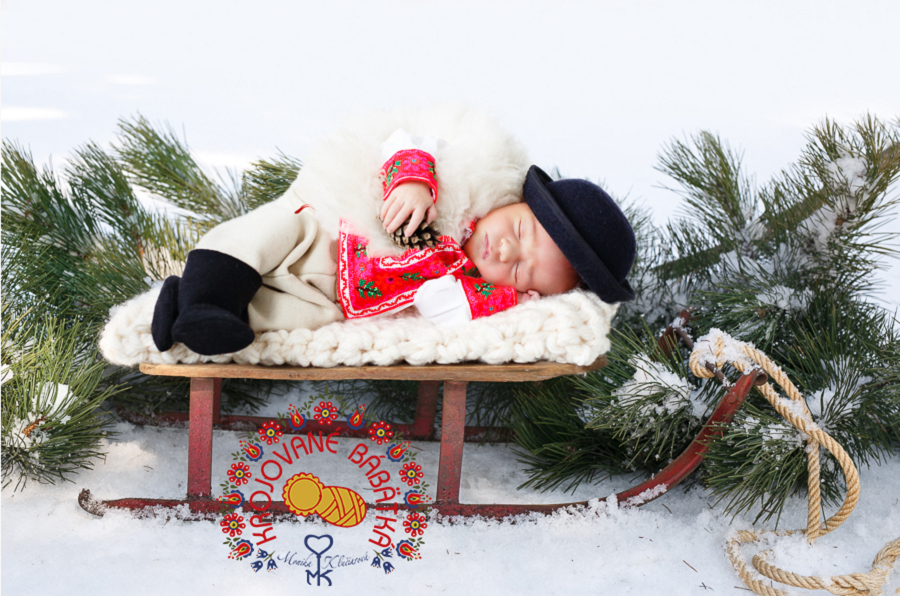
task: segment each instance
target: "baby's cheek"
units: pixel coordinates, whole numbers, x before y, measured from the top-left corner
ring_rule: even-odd
[[[479,272],[485,281],[494,285],[507,285],[506,278],[494,267],[487,266],[479,269]]]

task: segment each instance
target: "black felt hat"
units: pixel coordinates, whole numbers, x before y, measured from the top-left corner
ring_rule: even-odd
[[[554,181],[541,169],[533,165],[527,173],[523,191],[525,200],[542,225],[589,288],[605,302],[614,303],[633,300],[636,295],[626,280],[635,258],[636,244],[634,232],[626,217],[612,198],[598,186],[588,181],[579,179],[566,179]]]

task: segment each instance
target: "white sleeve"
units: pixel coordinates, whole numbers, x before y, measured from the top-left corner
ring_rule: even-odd
[[[435,325],[446,327],[453,326],[468,322],[472,319],[471,312],[462,284],[451,275],[446,275],[440,278],[427,281],[419,288],[414,299],[414,304],[421,314]]]
[[[428,153],[437,160],[442,149],[447,146],[446,141],[434,137],[421,135],[411,135],[401,128],[395,131],[381,146],[382,159],[386,160],[399,151],[407,149],[418,149]]]

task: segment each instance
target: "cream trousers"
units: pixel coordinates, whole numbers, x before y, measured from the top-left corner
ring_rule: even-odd
[[[273,330],[314,329],[344,318],[337,300],[336,281],[336,241],[321,230],[312,208],[300,210],[304,202],[290,189],[285,195],[242,216],[216,226],[201,239],[196,248],[215,250],[232,256],[251,266],[262,275],[263,285],[253,298],[249,306],[249,323],[254,331],[261,332]]]

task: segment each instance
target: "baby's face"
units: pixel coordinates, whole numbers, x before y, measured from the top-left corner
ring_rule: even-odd
[[[509,205],[495,210],[476,222],[473,235],[464,246],[464,252],[477,268],[484,279],[497,286],[515,287],[520,293],[534,290],[544,296],[565,292],[577,286],[578,276],[563,254],[537,219],[525,202]]]

